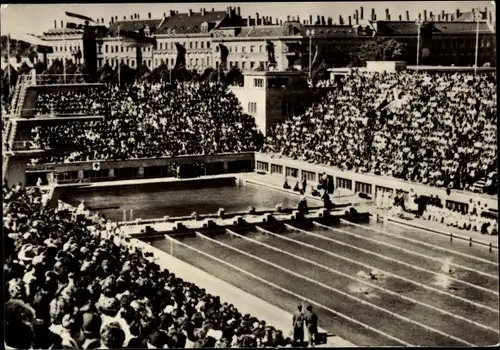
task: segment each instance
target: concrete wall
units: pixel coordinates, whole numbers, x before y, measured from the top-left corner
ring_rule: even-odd
[[[204,161],[207,175],[211,175],[252,170],[253,164],[253,152],[248,152],[236,154],[232,153],[213,155],[189,155],[172,158],[168,157],[158,158],[134,159],[118,161],[84,162],[78,162],[58,164],[42,164],[29,167],[27,175],[30,179],[29,183],[35,181],[39,177],[46,177],[53,173],[73,173],[73,176],[63,180],[59,179],[59,183],[68,182],[97,181],[129,178],[162,177],[175,176],[174,172],[170,169],[174,161],[179,165],[190,165],[197,161]],[[152,175],[147,174],[148,169],[154,167],[165,169],[162,174]],[[122,168],[131,173],[124,177],[118,174]],[[94,168],[98,162],[99,166],[99,172]]]
[[[402,61],[367,61],[366,64],[367,71],[382,72],[395,72],[400,71],[406,69],[406,63]]]
[[[319,165],[283,157],[281,158],[274,158],[269,155],[261,153],[255,153],[256,171],[263,171],[257,162],[263,162],[268,164],[267,168],[270,173],[272,169],[272,165],[279,165],[283,167],[282,174],[275,173],[276,176],[285,177],[287,167],[298,170],[298,178],[302,179],[304,171],[316,173],[316,180],[324,172],[334,177],[336,187],[346,188],[346,182],[351,181],[350,189],[353,191],[366,193],[375,197],[378,188],[382,188],[392,190],[396,190],[400,189],[409,192],[411,188],[419,195],[437,195],[443,200],[459,203],[466,204],[472,199],[487,204],[488,208],[494,209],[498,209],[498,197],[475,193],[453,190],[448,197],[445,189],[425,185],[383,176],[364,173],[358,173],[347,171],[343,171],[337,168],[324,165]],[[290,184],[294,184],[292,176],[288,176]],[[371,190],[367,189],[371,186]]]

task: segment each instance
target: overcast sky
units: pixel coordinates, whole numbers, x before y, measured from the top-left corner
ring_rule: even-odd
[[[60,25],[60,20],[66,20],[65,11],[73,12],[94,18],[105,18],[105,24],[109,22],[111,16],[117,16],[120,20],[126,15],[128,19],[132,13],[139,13],[141,18],[147,18],[147,13],[151,12],[153,18],[161,18],[164,12],[168,13],[170,9],[185,12],[190,9],[197,12],[203,7],[210,11],[212,7],[218,10],[224,10],[229,6],[239,6],[243,17],[250,15],[254,18],[257,11],[261,16],[272,16],[274,22],[275,18],[286,19],[286,15],[295,16],[299,15],[301,20],[307,19],[310,13],[315,19],[317,15],[331,16],[336,23],[339,15],[343,15],[345,19],[361,6],[364,7],[365,18],[370,15],[372,7],[376,10],[377,19],[385,19],[385,8],[390,9],[391,19],[396,19],[400,14],[404,16],[406,10],[410,11],[410,19],[415,19],[419,13],[425,9],[429,12],[440,13],[442,9],[446,12],[455,12],[457,8],[464,12],[470,12],[474,6],[492,11],[494,19],[495,9],[493,1],[410,1],[406,2],[310,2],[302,3],[298,2],[288,3],[281,2],[255,3],[251,2],[243,3],[230,2],[224,3],[165,3],[85,4],[32,4],[26,5],[18,4],[2,5],[1,20],[1,34],[16,33],[24,34],[28,33],[39,34],[54,26],[54,19]]]

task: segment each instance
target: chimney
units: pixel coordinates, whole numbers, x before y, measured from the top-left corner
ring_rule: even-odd
[[[356,24],[359,24],[359,12],[356,8],[354,18],[356,22]]]
[[[273,24],[273,20],[272,16],[269,16],[269,25],[272,25]]]
[[[424,21],[427,22],[428,18],[427,17],[427,10],[424,10],[423,13],[424,17]]]
[[[256,26],[260,25],[260,17],[259,13],[256,13]],[[288,19],[289,21],[289,18]]]
[[[407,9],[406,14],[406,21],[409,21],[410,19],[409,11]]]
[[[175,11],[174,10],[170,10],[170,17],[173,17],[175,15]]]
[[[252,16],[248,15],[247,20],[247,26],[251,26],[251,17]]]
[[[129,17],[132,19],[134,19],[134,16],[132,15]],[[111,20],[113,19],[112,17]]]
[[[61,23],[61,28],[64,28],[64,25],[62,20]]]
[[[287,15],[287,22],[291,21],[290,20],[290,15]]]
[[[206,12],[205,13],[205,8],[201,8],[200,11],[201,15],[204,16],[205,16]]]
[[[397,16],[399,17],[399,21],[402,21],[402,15]]]
[[[342,15],[339,15],[339,23],[340,25],[344,25],[344,21]]]
[[[101,23],[105,24],[104,23],[104,18],[101,18]]]
[[[458,19],[461,14],[461,13],[459,9],[457,9],[456,12],[456,19]]]
[[[189,17],[193,16],[193,12],[192,9],[189,9],[188,15]],[[228,9],[228,13],[229,15],[229,11]]]
[[[317,22],[316,23],[317,25],[321,25],[321,19],[319,15],[317,17]]]
[[[390,18],[389,9],[386,9],[385,11],[386,17],[386,21],[390,21]]]
[[[422,16],[420,12],[418,15],[418,21],[421,22],[422,20]]]
[[[488,13],[488,19],[489,23],[492,23],[492,13],[490,10]]]
[[[445,17],[445,12],[443,9],[441,12],[441,18],[444,19]]]
[[[364,18],[364,9],[361,5],[360,10],[360,19],[363,20]]]
[[[454,21],[455,19],[455,15],[454,14],[450,14],[450,21]]]
[[[126,16],[125,15],[123,19],[126,20]]]
[[[151,13],[148,13],[148,19],[151,19]]]
[[[327,21],[327,25],[330,26],[334,25],[333,24],[333,20],[332,17],[328,17]]]
[[[57,22],[58,21],[54,20],[54,28],[57,28]]]
[[[227,14],[230,19],[232,18],[232,7],[228,7],[227,10]]]
[[[431,10],[429,15],[430,21],[434,21],[434,18],[433,13]]]
[[[309,15],[309,25],[313,25],[313,19],[312,15]]]
[[[483,20],[487,20],[487,17],[488,11],[486,6],[483,14],[482,17]]]
[[[322,26],[326,26],[326,23],[325,18],[323,15],[321,18],[322,22]]]
[[[297,19],[297,22],[301,23],[300,22],[300,18],[297,14],[297,18],[296,16]]]
[[[276,25],[279,25],[279,20],[280,19],[276,18]]]
[[[238,7],[237,6],[236,11],[237,16],[241,16],[240,7]]]
[[[352,21],[351,16],[348,16],[348,25],[351,26],[352,25]]]
[[[375,10],[376,9],[372,8],[371,15],[371,20],[375,21],[374,20],[376,19]]]
[[[280,27],[281,26],[282,26],[283,23],[281,19],[279,22]]]

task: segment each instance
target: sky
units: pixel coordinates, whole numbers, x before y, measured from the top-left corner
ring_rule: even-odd
[[[256,12],[263,16],[272,16],[274,23],[276,18],[285,20],[287,16],[300,16],[301,21],[308,18],[311,14],[315,19],[317,15],[325,16],[325,20],[330,15],[336,23],[340,14],[345,19],[361,6],[364,7],[365,18],[370,15],[372,7],[377,12],[377,19],[385,19],[385,9],[390,9],[391,19],[395,19],[401,14],[404,18],[406,9],[410,12],[410,17],[413,21],[425,8],[428,12],[440,13],[442,9],[449,14],[459,9],[463,12],[469,12],[478,7],[483,11],[485,7],[495,16],[495,6],[493,1],[416,1],[394,2],[332,2],[292,2],[288,3],[280,2],[245,2],[241,3],[233,2],[209,3],[121,3],[71,4],[67,3],[51,4],[1,4],[0,27],[2,35],[11,34],[40,34],[44,31],[53,27],[56,19],[59,27],[61,20],[66,20],[65,11],[72,12],[88,16],[94,19],[103,17],[108,24],[111,16],[117,16],[122,20],[124,15],[129,19],[131,14],[139,13],[141,19],[147,18],[148,11],[152,13],[152,18],[161,18],[166,11],[167,15],[170,10],[177,10],[181,12],[186,12],[190,9],[198,13],[203,6],[208,11],[213,8],[224,11],[228,6],[241,7],[241,16],[245,18],[250,15],[254,18]]]

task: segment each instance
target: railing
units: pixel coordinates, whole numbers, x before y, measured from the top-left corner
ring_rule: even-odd
[[[4,153],[3,157],[2,172],[2,179],[3,181],[6,177],[6,172],[7,172],[9,156]]]
[[[13,143],[14,142],[17,131],[17,124],[16,122],[11,120],[9,123],[10,127],[9,128],[9,132],[6,139],[9,148],[12,149]]]
[[[85,74],[43,74],[36,76],[35,85],[40,85],[61,84],[66,84],[85,83]]]

